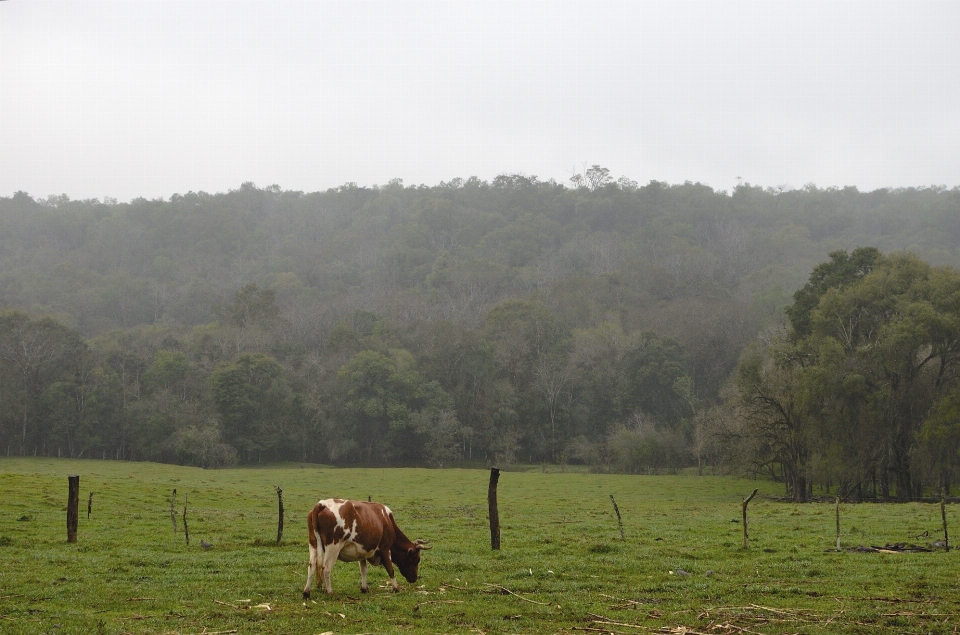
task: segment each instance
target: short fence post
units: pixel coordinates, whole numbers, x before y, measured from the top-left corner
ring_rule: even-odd
[[[744,537],[744,548],[749,549],[748,525],[747,508],[749,503],[758,492],[758,488],[756,488],[749,497],[742,500],[742,518]]]
[[[91,515],[92,509],[92,501],[94,493],[94,492],[90,491],[88,499],[87,518],[89,519]]]
[[[618,521],[618,526],[622,541],[625,541],[625,537],[622,522],[621,515],[619,511],[618,507],[612,494],[611,493],[610,498],[613,505]]]
[[[176,489],[173,489],[170,505],[170,513],[174,534],[177,530],[176,515],[175,511],[176,497]]]
[[[77,543],[77,537],[78,518],[79,508],[79,475],[68,475],[68,501],[66,522],[67,526],[67,543]]]
[[[500,472],[498,468],[492,466],[491,470],[488,491],[488,498],[489,518],[491,538],[491,548],[494,550],[500,550],[500,528],[497,504],[497,488]]]

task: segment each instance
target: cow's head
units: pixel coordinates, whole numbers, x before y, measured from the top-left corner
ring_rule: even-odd
[[[397,566],[404,578],[410,583],[416,582],[418,578],[418,569],[420,561],[420,551],[432,548],[426,541],[418,539],[406,549],[395,547],[391,550],[391,559]]]

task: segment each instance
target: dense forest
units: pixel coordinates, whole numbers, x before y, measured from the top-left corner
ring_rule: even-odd
[[[801,497],[814,477],[883,493],[916,491],[930,470],[947,468],[918,453],[926,420],[954,387],[952,361],[943,363],[942,381],[932,392],[924,366],[909,389],[888,380],[886,397],[851,387],[840,426],[856,437],[886,402],[909,413],[909,433],[854,461],[843,452],[855,452],[822,430],[810,433],[797,461],[774,438],[784,430],[763,399],[776,387],[781,397],[809,365],[776,365],[788,348],[800,359],[829,359],[834,373],[855,367],[875,333],[849,334],[843,346],[817,307],[877,269],[908,261],[932,276],[960,263],[960,189],[918,188],[861,192],[854,188],[764,188],[744,183],[727,193],[699,184],[635,183],[596,166],[562,184],[519,174],[408,187],[398,180],[373,188],[350,184],[314,194],[246,184],[225,194],[189,193],[156,200],[70,200],[66,195],[35,199],[22,191],[0,201],[0,452],[176,462],[206,466],[286,460],[332,463],[450,465],[522,462],[585,463],[597,468],[639,472],[732,462],[769,470]],[[867,253],[873,258],[856,279],[824,270]],[[805,403],[807,421],[838,405]],[[868,385],[884,374],[873,366],[859,371]],[[908,396],[922,391],[928,401],[915,412]],[[898,475],[897,464],[916,462],[912,477]]]

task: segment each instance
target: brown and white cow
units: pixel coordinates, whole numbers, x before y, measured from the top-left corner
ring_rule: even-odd
[[[307,579],[303,594],[304,599],[310,597],[311,579],[315,575],[318,589],[322,578],[327,593],[332,595],[331,572],[336,561],[359,562],[362,593],[368,592],[366,576],[368,563],[384,565],[395,592],[400,590],[394,575],[394,563],[410,584],[417,581],[421,550],[430,548],[423,540],[410,541],[396,525],[392,512],[385,504],[339,499],[325,499],[318,502],[308,515],[309,549],[310,556]]]

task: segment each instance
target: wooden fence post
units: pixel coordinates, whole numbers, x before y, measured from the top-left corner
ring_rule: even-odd
[[[836,547],[837,551],[841,551],[840,526],[840,496],[841,495],[837,494],[836,501]]]
[[[622,522],[621,515],[619,511],[618,507],[612,494],[611,493],[610,498],[613,505],[618,521],[618,525],[622,541],[625,541],[625,537]]]
[[[90,491],[88,499],[87,518],[89,519],[91,515],[92,509],[92,501],[94,493],[94,492]]]
[[[278,496],[279,506],[278,528],[277,541],[278,546],[281,542],[283,533],[284,513],[284,508],[282,494],[282,489],[278,486],[274,486]]]
[[[176,497],[176,489],[173,489],[170,505],[170,513],[174,534],[177,530],[176,515],[175,511]]]
[[[494,550],[500,550],[500,528],[497,504],[497,488],[500,472],[498,468],[492,466],[491,470],[488,491],[488,496],[489,518],[491,538],[491,548]]]
[[[756,488],[749,497],[742,500],[742,518],[744,537],[744,548],[749,549],[748,525],[747,508],[749,503],[758,492],[758,488]]]
[[[187,515],[187,495],[185,492],[184,499],[184,504],[183,515],[182,517],[184,529],[186,545],[189,546],[189,534],[186,515]]]
[[[68,501],[66,522],[67,528],[67,543],[77,543],[77,534],[79,507],[79,475],[68,475]]]
[[[949,543],[947,521],[945,507],[945,492],[944,488],[941,488],[941,500],[940,504],[943,527],[944,535],[944,541],[945,551],[949,551]]]

